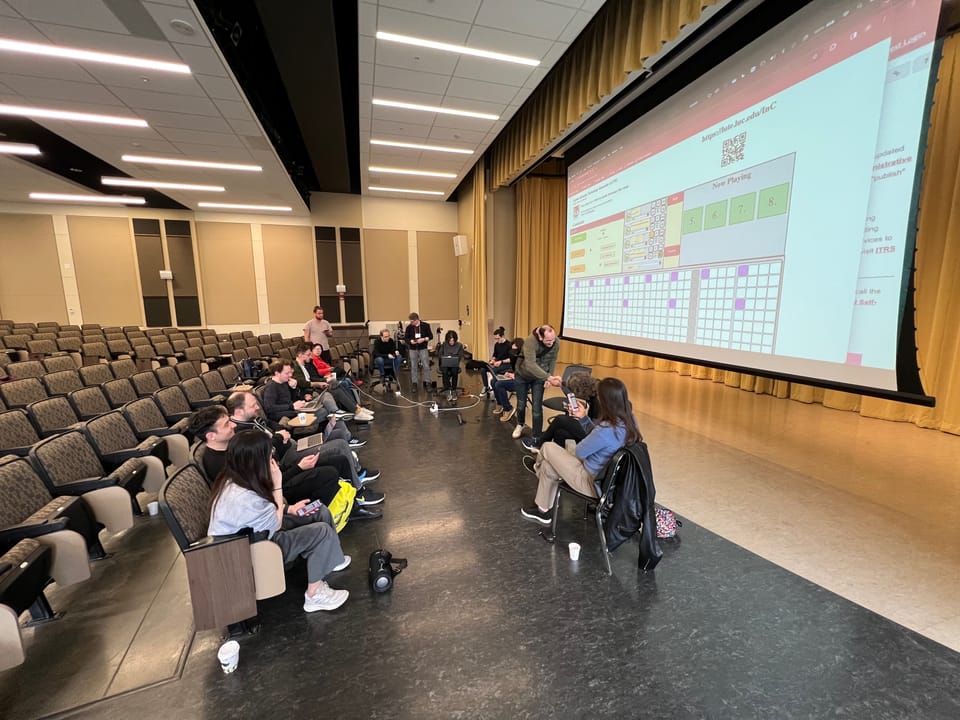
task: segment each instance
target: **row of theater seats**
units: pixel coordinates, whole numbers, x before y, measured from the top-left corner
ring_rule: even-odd
[[[221,357],[222,364],[171,356],[166,359],[123,357],[109,361],[61,351],[47,355],[0,352],[0,368],[10,371],[0,375],[0,670],[23,662],[18,616],[29,609],[34,620],[49,619],[54,614],[42,591],[51,580],[65,587],[90,577],[89,561],[104,556],[99,531],[119,532],[132,526],[134,513],[141,513],[137,495],[143,491],[156,493],[160,487],[145,487],[147,457],[155,457],[166,466],[169,462],[163,436],[181,433],[194,409],[222,400],[231,388],[244,380],[238,367]],[[277,335],[268,358],[257,353],[261,366],[298,342],[296,338],[284,341]],[[42,334],[43,326],[15,327],[0,321],[0,331]],[[236,338],[217,342],[243,343],[245,349],[253,333],[236,333]],[[138,328],[124,328],[136,343]],[[167,339],[180,333],[173,328],[161,334]],[[85,327],[80,332],[96,332]]]

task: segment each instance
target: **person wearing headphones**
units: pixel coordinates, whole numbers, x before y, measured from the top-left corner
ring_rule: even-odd
[[[519,351],[514,371],[515,376],[516,408],[517,425],[512,434],[513,439],[519,439],[523,432],[528,394],[531,396],[533,441],[539,446],[543,427],[543,397],[546,384],[556,387],[561,387],[561,377],[554,374],[560,344],[552,325],[544,324],[535,329]]]

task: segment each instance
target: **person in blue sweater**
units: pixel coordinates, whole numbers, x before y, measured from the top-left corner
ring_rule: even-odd
[[[597,498],[594,481],[609,460],[620,448],[642,440],[625,385],[620,379],[607,378],[600,381],[597,390],[598,417],[595,422],[587,418],[587,409],[582,405],[570,410],[570,414],[579,420],[587,434],[577,445],[575,455],[570,454],[562,447],[553,443],[544,444],[540,449],[535,467],[539,483],[534,505],[522,508],[521,513],[524,518],[543,525],[551,525],[551,509],[555,500],[558,483],[562,480],[579,492]]]

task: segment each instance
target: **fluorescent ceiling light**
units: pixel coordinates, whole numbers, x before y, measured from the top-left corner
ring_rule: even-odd
[[[125,162],[188,167],[258,172],[262,172],[262,166],[256,165],[194,160],[153,156],[133,155],[123,155],[121,159]]]
[[[112,116],[88,113],[76,112],[16,105],[0,104],[0,115],[10,115],[44,119],[51,119],[119,125],[148,128],[147,122],[141,118]]]
[[[464,154],[473,154],[473,150],[468,149],[412,143],[374,139],[370,139],[370,144],[374,145],[431,151]]]
[[[133,204],[142,205],[146,202],[143,197],[108,195],[86,195],[51,193],[33,192],[29,194],[30,199],[37,200],[75,202],[105,203],[124,204]]]
[[[30,144],[10,142],[0,142],[0,153],[6,154],[29,155],[37,155],[41,154],[39,149],[36,145]]]
[[[101,177],[101,184],[109,186],[134,187],[179,190],[184,190],[218,192],[225,192],[224,186],[201,185],[172,182],[166,182],[147,180],[140,180],[118,177]]]
[[[400,174],[444,178],[455,178],[456,174],[452,173],[396,168],[377,166],[369,166],[368,169],[371,172],[375,172],[391,174]]]
[[[444,191],[436,191],[424,190],[410,189],[376,186],[368,186],[368,190],[373,191],[391,192],[408,193],[430,195],[444,195]]]
[[[277,211],[286,212],[292,211],[292,207],[286,206],[259,205],[239,204],[208,202],[199,202],[197,207],[206,208],[244,210]]]
[[[191,71],[188,66],[182,63],[155,60],[144,58],[65,47],[44,43],[25,42],[8,38],[0,38],[0,51],[5,51],[88,62],[102,63],[135,68],[156,70],[190,75]]]
[[[376,35],[377,39],[461,54],[536,67],[540,65],[540,60],[536,59],[477,49],[464,46],[378,31]]]
[[[374,98],[371,102],[375,105],[405,109],[422,111],[491,120],[498,120],[500,116],[492,114],[464,110],[460,110],[437,106],[432,106],[401,102]]]

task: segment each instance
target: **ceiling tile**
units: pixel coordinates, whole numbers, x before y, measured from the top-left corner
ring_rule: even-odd
[[[78,64],[70,62],[56,61],[52,59],[35,58],[24,55],[18,55],[8,54],[3,57],[2,67],[3,73],[28,77],[40,77],[80,83],[93,83],[97,81]]]
[[[96,30],[71,27],[54,24],[39,24],[35,25],[51,42],[76,48],[93,49],[104,52],[118,53],[159,60],[178,62],[179,58],[173,47],[167,42],[136,37],[125,33],[103,32]]]
[[[192,114],[186,114],[156,110],[145,110],[142,114],[143,118],[147,120],[151,127],[160,128],[178,128],[200,130],[208,132],[222,132],[234,134],[230,124],[219,116],[204,116]]]
[[[383,119],[374,118],[372,122],[371,129],[374,135],[378,137],[382,134],[389,134],[393,136],[415,139],[423,139],[428,137],[431,131],[431,126],[383,118]]]
[[[152,2],[144,2],[143,6],[148,11],[169,41],[182,44],[208,46],[209,44],[202,23],[189,8],[180,8]],[[174,29],[169,23],[175,19],[189,23],[195,30],[194,35],[186,35]]]
[[[554,44],[544,57],[544,65],[551,68],[564,54],[569,46],[567,43],[558,42],[553,43]]]
[[[157,128],[157,132],[164,137],[174,143],[191,143],[197,145],[207,145],[229,147],[241,147],[241,142],[237,135],[230,133],[207,132],[176,128]]]
[[[363,61],[370,62],[374,61],[376,41],[373,37],[367,36],[360,36],[358,40],[358,56]]]
[[[241,135],[254,135],[261,133],[260,125],[252,121],[238,120],[230,120],[229,124],[235,133]]]
[[[582,9],[589,12],[594,13],[599,10],[605,4],[606,0],[583,0]]]
[[[465,42],[470,31],[470,24],[449,20],[430,15],[403,11],[392,8],[381,6],[378,14],[377,25],[377,31],[382,31],[411,36],[449,43],[461,44]]]
[[[549,68],[540,67],[534,68],[524,85],[524,87],[531,90],[536,88],[549,72]]]
[[[14,39],[35,42],[45,42],[46,38],[33,24],[18,17],[4,17],[2,28],[2,35]],[[5,58],[15,57],[14,53],[4,56]],[[11,8],[9,12],[15,12]]]
[[[470,57],[461,57],[458,63],[454,74],[458,77],[483,81],[489,80],[492,74],[497,78],[498,82],[519,87],[523,86],[532,71],[536,69],[528,66],[504,63],[498,63],[495,71],[491,71],[491,62],[480,58]]]
[[[377,89],[383,88],[400,89],[433,94],[438,96],[437,101],[443,95],[447,88],[449,81],[449,75],[410,71],[405,69],[379,66],[375,70],[374,83]]]
[[[433,127],[428,135],[431,142],[442,141],[452,141],[460,144],[478,146],[483,141],[487,134],[486,129],[480,130],[470,130],[459,128],[437,127]]]
[[[143,90],[155,92],[200,96],[205,96],[205,92],[193,76],[152,71],[134,70],[114,66],[87,64],[87,69],[91,76],[103,84],[109,86]]]
[[[441,104],[438,95],[394,88],[378,88],[374,96],[381,99],[418,104],[435,105]],[[429,112],[380,106],[375,106],[375,116],[379,117],[383,113],[396,112],[409,113],[413,112],[428,118],[432,117]],[[365,86],[361,86],[361,92]]]
[[[9,17],[19,17],[19,13],[18,13],[8,4],[4,0],[0,0],[0,16]]]
[[[8,4],[26,18],[33,21],[55,23],[60,25],[101,30],[116,33],[126,34],[127,30],[106,5],[98,0],[88,0],[84,2],[73,0],[6,0]]]
[[[162,110],[200,115],[219,116],[219,111],[208,98],[159,93],[153,93],[148,91],[123,88],[115,88],[114,93],[131,108],[138,108]]]
[[[476,24],[494,28],[509,28],[518,33],[551,39],[557,38],[575,14],[575,10],[537,0],[483,0],[476,19]]]
[[[360,2],[358,5],[358,33],[361,35],[371,36],[375,35],[377,28],[377,7],[374,3]]]
[[[488,50],[538,59],[542,59],[552,45],[553,39],[547,39],[481,26],[474,26],[470,33],[468,45],[473,48]],[[501,61],[483,60],[487,65],[489,75],[494,78],[505,64]]]
[[[214,103],[219,110],[223,117],[232,120],[244,120],[248,121],[252,119],[252,115],[244,102],[227,100],[215,99]]]
[[[392,7],[425,14],[431,16],[471,23],[476,15],[481,0],[458,0],[454,2],[436,2],[432,0],[380,0],[380,7]]]
[[[590,12],[578,11],[574,17],[568,24],[564,31],[559,35],[557,39],[566,43],[572,43],[589,22],[593,16]]]
[[[475,99],[503,105],[510,103],[516,96],[518,91],[517,87],[490,82],[486,82],[455,77],[451,79],[446,95],[453,102],[453,98]]]
[[[210,47],[195,46],[176,43],[174,47],[183,62],[189,66],[194,74],[211,75],[224,78],[229,76],[217,51]]]
[[[359,82],[362,84],[367,84],[372,85],[374,81],[374,64],[369,62],[360,62],[358,69]]]
[[[80,83],[51,79],[12,75],[4,73],[0,77],[0,81],[20,95],[33,101],[38,105],[47,100],[57,100],[62,103],[77,102],[102,105],[114,106],[114,112],[124,105],[118,98],[101,85],[88,83]]]
[[[457,54],[381,41],[377,41],[376,48],[376,64],[406,69],[414,71],[430,72],[448,75],[452,74],[457,65],[458,58]]]
[[[240,93],[232,80],[223,78],[201,75],[196,78],[211,98],[215,99],[239,101],[242,99]]]

